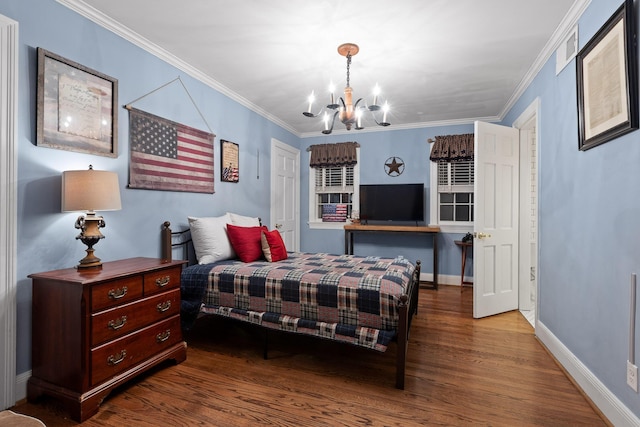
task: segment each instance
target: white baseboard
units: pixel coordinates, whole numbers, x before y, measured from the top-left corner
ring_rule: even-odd
[[[438,285],[451,285],[460,286],[460,275],[446,275],[438,274]],[[420,272],[420,281],[426,281],[431,282],[433,279],[433,273],[424,273]],[[472,281],[472,277],[465,277],[465,281]]]
[[[26,399],[27,395],[27,383],[32,374],[31,370],[27,371],[27,372],[20,374],[16,376],[16,381],[15,396],[16,402]]]
[[[570,351],[542,322],[538,321],[535,331],[538,338],[547,348],[592,401],[614,426],[640,426],[640,419],[626,406]]]

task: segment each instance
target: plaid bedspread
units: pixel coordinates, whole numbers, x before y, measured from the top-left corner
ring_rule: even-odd
[[[226,316],[271,328],[321,337],[345,342],[385,352],[390,341],[395,337],[398,324],[398,303],[401,295],[410,293],[411,279],[415,268],[413,264],[404,258],[388,258],[308,253],[290,253],[286,260],[273,263],[262,261],[245,263],[235,260],[203,265],[194,265],[183,270],[181,283],[182,289],[182,319],[185,330],[191,327],[199,312]]]

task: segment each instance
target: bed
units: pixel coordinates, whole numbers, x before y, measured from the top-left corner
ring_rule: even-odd
[[[193,263],[183,270],[181,280],[181,316],[183,329],[189,330],[200,315],[222,316],[262,327],[266,330],[275,330],[306,335],[346,343],[384,353],[392,342],[396,342],[396,388],[404,389],[407,346],[412,316],[417,313],[420,266],[420,262],[413,263],[401,257],[392,258],[296,252],[287,252],[284,259],[274,261],[266,255],[248,262],[233,258],[205,262]],[[172,232],[169,222],[164,222],[162,231],[163,257],[170,259],[173,248],[190,244],[194,229]],[[263,226],[261,235],[268,231]],[[267,357],[266,339],[264,356]]]

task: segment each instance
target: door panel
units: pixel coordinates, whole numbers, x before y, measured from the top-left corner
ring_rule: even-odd
[[[288,251],[299,251],[299,181],[300,177],[299,168],[299,150],[276,140],[272,140],[271,161],[271,228],[277,229],[281,234],[286,247]]]
[[[474,161],[474,188],[476,204],[476,215],[474,219],[474,317],[484,317],[518,308],[518,237],[519,215],[519,133],[517,129],[476,121],[475,126]]]

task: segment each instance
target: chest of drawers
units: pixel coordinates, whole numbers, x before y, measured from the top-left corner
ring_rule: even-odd
[[[178,363],[186,359],[186,344],[183,340],[180,327],[180,275],[185,261],[168,262],[151,258],[133,258],[104,263],[101,269],[89,270],[65,269],[29,275],[33,283],[32,306],[32,375],[27,384],[28,400],[33,401],[45,393],[60,400],[73,418],[81,422],[96,413],[102,400],[117,386],[163,361],[171,359]]]

